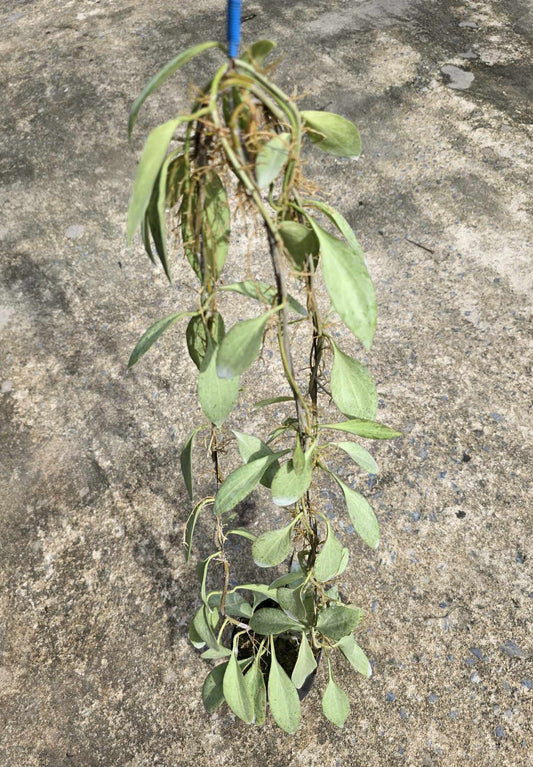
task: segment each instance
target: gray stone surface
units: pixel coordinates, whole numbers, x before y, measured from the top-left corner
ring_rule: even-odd
[[[531,11],[526,0],[371,0],[246,3],[245,37],[277,39],[282,58],[275,77],[287,90],[297,89],[309,106],[339,111],[359,124],[365,151],[359,163],[314,156],[308,169],[353,223],[365,249],[381,305],[375,345],[366,359],[378,382],[381,419],[404,430],[404,439],[373,448],[382,472],[365,487],[381,521],[383,541],[376,553],[351,540],[354,557],[342,587],[368,614],[359,640],[373,661],[374,676],[367,681],[337,666],[352,702],[352,715],[342,731],[321,719],[318,689],[309,696],[298,735],[287,737],[269,722],[260,732],[235,721],[227,709],[206,716],[198,690],[206,668],[186,639],[186,623],[197,603],[196,573],[182,561],[181,536],[189,506],[177,467],[180,444],[198,419],[192,371],[180,332],[172,335],[129,375],[124,368],[133,343],[152,321],[191,301],[188,270],[177,262],[172,289],[136,247],[125,250],[125,211],[142,134],[186,105],[191,78],[204,82],[209,58],[175,77],[142,112],[132,152],[125,133],[128,106],[152,74],[186,45],[224,35],[224,2],[91,0],[22,2],[4,0],[0,14],[2,129],[0,164],[0,335],[2,352],[0,374],[0,764],[4,767],[169,767],[244,764],[376,767],[385,765],[519,767],[532,764],[532,677],[531,340],[532,251],[531,210]],[[478,55],[467,64],[475,78],[467,92],[447,89],[439,70],[446,64],[462,66],[464,50]],[[258,494],[246,510],[246,523],[259,530],[265,526],[265,497]],[[261,424],[245,397],[234,422],[244,428]],[[270,370],[267,358],[247,381],[259,390]],[[341,500],[330,486],[330,501],[342,520]]]

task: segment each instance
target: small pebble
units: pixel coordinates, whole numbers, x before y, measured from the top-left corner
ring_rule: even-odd
[[[396,695],[392,692],[387,692],[386,694],[386,698],[387,702],[394,702],[396,699]]]
[[[526,688],[524,689],[531,690],[532,688],[532,681],[529,679],[524,679],[521,681],[521,685]]]
[[[509,640],[499,647],[503,653],[509,657],[513,658],[528,659],[528,653],[521,648],[512,640]]]
[[[498,725],[495,730],[496,737],[499,739],[503,738],[504,736],[504,730],[502,726],[503,725]]]
[[[430,693],[428,696],[428,701],[431,703],[435,703],[438,699],[439,696],[438,695],[434,693]]]
[[[85,231],[85,227],[79,224],[75,224],[68,227],[65,232],[65,236],[69,239],[78,239],[82,237]]]
[[[478,648],[470,648],[470,651],[477,659],[481,660],[482,658],[482,653],[480,649]]]

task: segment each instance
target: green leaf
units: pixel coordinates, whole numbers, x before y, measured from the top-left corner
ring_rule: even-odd
[[[209,320],[211,328],[209,332],[206,326],[207,320],[199,314],[192,317],[186,329],[186,341],[190,357],[198,368],[200,368],[206,354],[207,348],[207,335],[210,334],[212,339],[219,345],[224,337],[225,333],[225,329],[223,317],[215,310]]]
[[[193,622],[189,623],[188,633],[189,639],[192,645],[198,650],[204,648],[206,645],[206,643],[199,634],[196,629]]]
[[[217,290],[234,292],[262,302],[263,303],[272,304],[277,296],[277,292],[276,288],[258,280],[247,280],[241,282],[218,286]],[[308,316],[307,309],[289,294],[287,297],[287,305],[294,311],[304,317]]]
[[[259,353],[261,346],[266,325],[269,319],[280,310],[278,306],[256,318],[242,321],[233,326],[223,340],[218,351],[216,366],[217,375],[223,379],[230,378],[242,374],[255,360]]]
[[[190,499],[193,500],[193,479],[192,456],[192,450],[195,437],[198,432],[205,427],[201,426],[193,430],[193,431],[189,436],[180,454],[180,464],[184,480]]]
[[[151,196],[147,212],[155,247],[162,266],[169,282],[171,283],[171,277],[167,254],[166,206],[167,190],[167,181],[169,165],[177,159],[181,159],[177,155],[180,150],[177,150],[166,157],[161,166],[156,182],[153,187]]]
[[[269,465],[277,460],[278,454],[274,453],[254,460],[238,468],[228,475],[218,490],[215,501],[214,511],[217,516],[229,511],[245,498],[256,488]],[[258,538],[254,545],[261,539]]]
[[[297,661],[294,667],[291,677],[292,681],[296,688],[301,688],[305,682],[307,678],[314,670],[317,666],[316,659],[311,649],[305,632],[302,632],[302,637],[298,654]]]
[[[225,603],[225,613],[233,617],[244,617],[249,618],[252,614],[252,610],[251,606],[241,595],[236,592],[231,592],[226,594]],[[208,605],[211,607],[220,607],[222,600],[222,593],[210,593],[208,600]]]
[[[318,428],[336,430],[348,432],[364,438],[377,439],[389,439],[402,436],[402,433],[394,430],[389,427],[377,422],[365,419],[358,418],[349,420],[344,422],[329,424],[320,424]]]
[[[285,574],[275,579],[270,585],[271,588],[276,589],[283,586],[291,584],[299,585],[304,582],[305,578],[304,572],[299,569],[286,574]]]
[[[270,708],[274,719],[280,728],[292,735],[298,727],[300,721],[301,711],[300,702],[296,688],[286,673],[277,661],[273,640],[271,640],[271,663],[268,684],[268,696]]]
[[[261,567],[273,567],[279,565],[289,556],[291,549],[291,533],[295,520],[285,527],[280,529],[266,531],[257,538],[252,547],[252,555],[256,564]]]
[[[352,489],[344,483],[334,474],[331,474],[342,490],[344,495],[348,513],[354,529],[367,545],[374,549],[378,547],[380,540],[380,534],[378,521],[371,506],[364,496]]]
[[[362,619],[363,614],[360,609],[339,605],[333,605],[321,611],[318,616],[316,629],[323,635],[339,642],[344,636],[349,635]]]
[[[266,689],[264,677],[260,665],[260,655],[258,655],[251,667],[244,676],[245,682],[248,688],[249,694],[252,701],[254,714],[253,723],[258,726],[264,725],[266,717]]]
[[[290,135],[287,133],[281,133],[271,139],[261,147],[256,157],[255,168],[256,181],[259,188],[263,188],[269,186],[276,178],[286,163],[288,158],[290,145]]]
[[[333,306],[346,325],[363,343],[367,348],[371,345],[375,330],[377,318],[377,307],[374,287],[366,266],[362,252],[357,251],[324,230],[310,217],[310,222],[319,240],[324,282]]]
[[[137,171],[129,206],[127,226],[127,243],[131,246],[132,238],[142,221],[149,204],[153,188],[166,155],[168,146],[177,127],[183,122],[183,118],[176,118],[160,125],[150,132],[145,143]]]
[[[194,531],[199,514],[207,504],[213,503],[214,499],[212,498],[205,498],[195,505],[186,523],[184,543],[186,563],[189,563],[192,547],[192,543]]]
[[[217,647],[208,649],[201,654],[201,659],[219,659],[227,657],[231,654],[230,650],[222,645],[218,644]]]
[[[277,602],[276,590],[265,584],[243,584],[235,587],[235,590],[240,590],[251,591],[255,595],[259,595],[267,599],[272,599]]]
[[[343,547],[339,541],[335,536],[329,524],[327,524],[327,539],[317,556],[313,568],[314,575],[317,580],[321,582],[325,582],[339,575],[345,570],[348,563],[349,554],[348,549]]]
[[[313,207],[319,210],[327,216],[342,234],[354,251],[362,254],[362,250],[361,246],[348,222],[341,213],[324,202],[312,200],[306,200],[303,204],[304,207]]]
[[[334,681],[331,669],[331,665],[328,658],[329,680],[327,686],[322,698],[322,711],[327,719],[339,727],[343,726],[349,714],[350,708],[349,699],[347,695]]]
[[[140,228],[141,237],[145,250],[151,261],[154,266],[156,265],[156,261],[151,246],[150,229],[148,212],[147,211],[141,221]]]
[[[170,160],[166,175],[165,203],[165,207],[171,209],[175,207],[181,198],[186,175],[187,167],[184,154],[179,154],[172,159],[172,154],[169,158]]]
[[[305,468],[306,462],[305,456],[302,448],[299,436],[297,434],[296,439],[296,443],[292,458],[294,471],[297,475],[301,475]]]
[[[257,409],[274,404],[277,404],[285,402],[293,402],[294,397],[288,396],[280,396],[277,397],[261,400],[255,403],[253,407]]]
[[[291,618],[305,623],[307,620],[307,613],[304,605],[302,592],[302,588],[278,588],[277,593],[277,601],[284,612]]]
[[[241,57],[245,61],[249,63],[255,62],[257,65],[262,66],[269,53],[276,47],[276,43],[266,39],[257,41],[248,47]]]
[[[155,90],[171,75],[179,68],[198,55],[207,49],[217,47],[224,51],[224,46],[217,42],[207,42],[192,47],[184,51],[162,68],[148,84],[134,102],[131,108],[128,123],[128,135],[130,136],[136,121],[140,108],[148,96]]]
[[[213,713],[224,701],[223,684],[223,680],[228,664],[226,661],[213,668],[207,676],[204,681],[202,689],[202,698],[205,708],[208,713]]]
[[[199,280],[203,282],[203,277],[198,254],[199,246],[200,234],[197,228],[198,215],[197,217],[198,195],[199,185],[194,181],[186,185],[180,210],[181,234],[184,253]]]
[[[312,480],[312,460],[315,447],[313,444],[305,453],[303,470],[298,474],[295,469],[293,459],[281,465],[274,477],[271,485],[272,499],[275,504],[279,506],[287,506],[294,503],[307,492]]]
[[[238,400],[240,381],[238,376],[223,379],[218,376],[216,371],[217,345],[208,337],[208,349],[201,366],[198,377],[198,396],[203,412],[211,422],[220,427],[235,405]]]
[[[306,126],[309,130],[308,134],[311,141],[324,151],[337,156],[350,157],[358,157],[361,153],[361,142],[359,132],[354,124],[342,116],[330,112],[309,110],[300,112]]]
[[[193,629],[193,633],[211,648],[218,648],[219,645],[213,632],[216,628],[219,616],[216,609],[210,612],[203,604],[195,615],[192,623]]]
[[[303,627],[300,622],[290,618],[281,609],[266,607],[260,607],[253,614],[249,622],[250,628],[256,633],[262,635],[275,635],[292,630],[301,630]]]
[[[232,651],[223,679],[223,691],[224,697],[228,705],[235,715],[247,723],[251,723],[253,719],[253,703],[246,683],[242,672],[234,653]]]
[[[363,470],[375,475],[379,471],[378,466],[374,459],[366,449],[357,443],[345,441],[345,442],[331,443],[338,447],[348,454]]]
[[[264,442],[254,435],[250,435],[233,430],[238,442],[238,447],[242,459],[246,464],[251,460],[268,455],[273,455],[273,451]],[[259,482],[265,486],[270,488],[273,477],[279,468],[279,461],[275,460],[267,469]]]
[[[296,221],[283,221],[278,226],[278,230],[285,246],[292,258],[299,268],[303,268],[307,255],[317,255],[319,250],[319,245],[317,237],[312,229]]]
[[[344,415],[350,418],[362,418],[372,420],[376,417],[378,401],[377,391],[371,375],[361,363],[342,352],[336,344],[330,338],[334,351],[334,360],[330,378],[332,398],[335,404]]]
[[[335,646],[339,648],[355,670],[367,677],[372,676],[372,670],[370,662],[361,648],[356,642],[352,635],[349,635],[342,638]]]
[[[218,175],[214,171],[210,170],[205,172],[202,180],[204,192],[204,204],[202,220],[202,239],[205,267],[214,280],[218,279],[226,260],[230,241],[230,212],[224,187]]]
[[[171,325],[181,318],[186,316],[190,316],[190,312],[180,312],[171,315],[154,323],[143,335],[137,343],[128,361],[128,368],[132,367],[148,350]]]

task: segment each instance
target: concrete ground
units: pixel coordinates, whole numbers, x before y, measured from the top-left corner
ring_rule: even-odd
[[[189,506],[177,466],[180,446],[198,418],[192,369],[180,332],[168,338],[129,375],[125,366],[133,344],[150,323],[190,300],[188,268],[176,263],[173,289],[136,246],[125,249],[125,211],[142,137],[149,128],[186,105],[191,79],[206,80],[205,63],[192,64],[154,97],[141,115],[133,150],[126,141],[128,106],[158,67],[191,43],[224,37],[224,1],[122,0],[4,0],[0,14],[1,91],[0,224],[1,453],[0,503],[0,763],[4,767],[171,767],[252,764],[334,767],[437,766],[521,767],[533,764],[531,332],[530,312],[533,287],[531,209],[531,8],[526,0],[341,0],[245,2],[244,37],[277,39],[282,60],[275,75],[282,86],[305,95],[306,106],[341,112],[359,124],[365,151],[358,163],[315,155],[308,169],[355,226],[365,249],[379,299],[379,327],[368,361],[382,398],[380,419],[404,431],[404,439],[372,447],[383,472],[366,489],[381,521],[383,543],[375,553],[350,539],[353,558],[342,588],[368,613],[359,640],[374,663],[370,681],[337,667],[352,702],[352,714],[342,731],[321,718],[318,689],[308,697],[298,734],[288,737],[270,722],[260,731],[236,721],[226,708],[207,716],[198,689],[207,669],[186,639],[187,624],[199,600],[194,567],[184,564],[180,537]],[[246,511],[250,526],[265,529],[264,496],[257,495]],[[245,397],[234,422],[249,428],[253,416]],[[260,387],[265,372],[260,363],[247,382]],[[330,487],[332,503],[342,517],[340,498]]]

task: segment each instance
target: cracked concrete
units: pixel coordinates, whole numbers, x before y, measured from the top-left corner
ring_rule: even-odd
[[[405,432],[402,441],[372,447],[382,472],[364,488],[378,513],[384,540],[376,553],[350,539],[353,561],[342,587],[368,613],[359,639],[375,666],[371,680],[342,673],[353,711],[342,731],[322,719],[318,689],[308,697],[299,733],[291,739],[269,723],[259,732],[235,721],[226,708],[206,716],[198,686],[207,669],[187,641],[187,623],[198,601],[195,568],[184,565],[180,534],[190,506],[177,468],[180,445],[198,419],[192,371],[180,333],[170,337],[129,375],[124,369],[133,344],[150,323],[190,300],[188,269],[177,262],[171,289],[136,246],[125,251],[125,212],[142,134],[186,105],[193,77],[203,82],[210,57],[181,71],[142,111],[132,152],[126,141],[127,108],[154,71],[187,45],[224,35],[224,2],[123,1],[29,2],[5,0],[1,13],[0,70],[3,98],[0,174],[1,501],[0,516],[0,761],[3,767],[173,767],[241,762],[332,767],[432,766],[527,767],[533,751],[531,335],[531,8],[525,0],[323,0],[245,4],[245,38],[274,38],[281,58],[275,77],[285,89],[303,94],[306,106],[341,112],[358,124],[365,150],[358,163],[310,155],[309,171],[346,214],[364,246],[379,298],[379,324],[374,347],[366,357],[381,393],[380,418]],[[258,493],[242,513],[251,528],[264,528],[265,498]],[[450,65],[474,75],[468,90],[452,90],[440,72]],[[233,421],[245,430],[256,419],[245,396]],[[248,380],[259,387],[270,364],[266,356]],[[343,521],[340,498],[330,486],[327,499]]]

